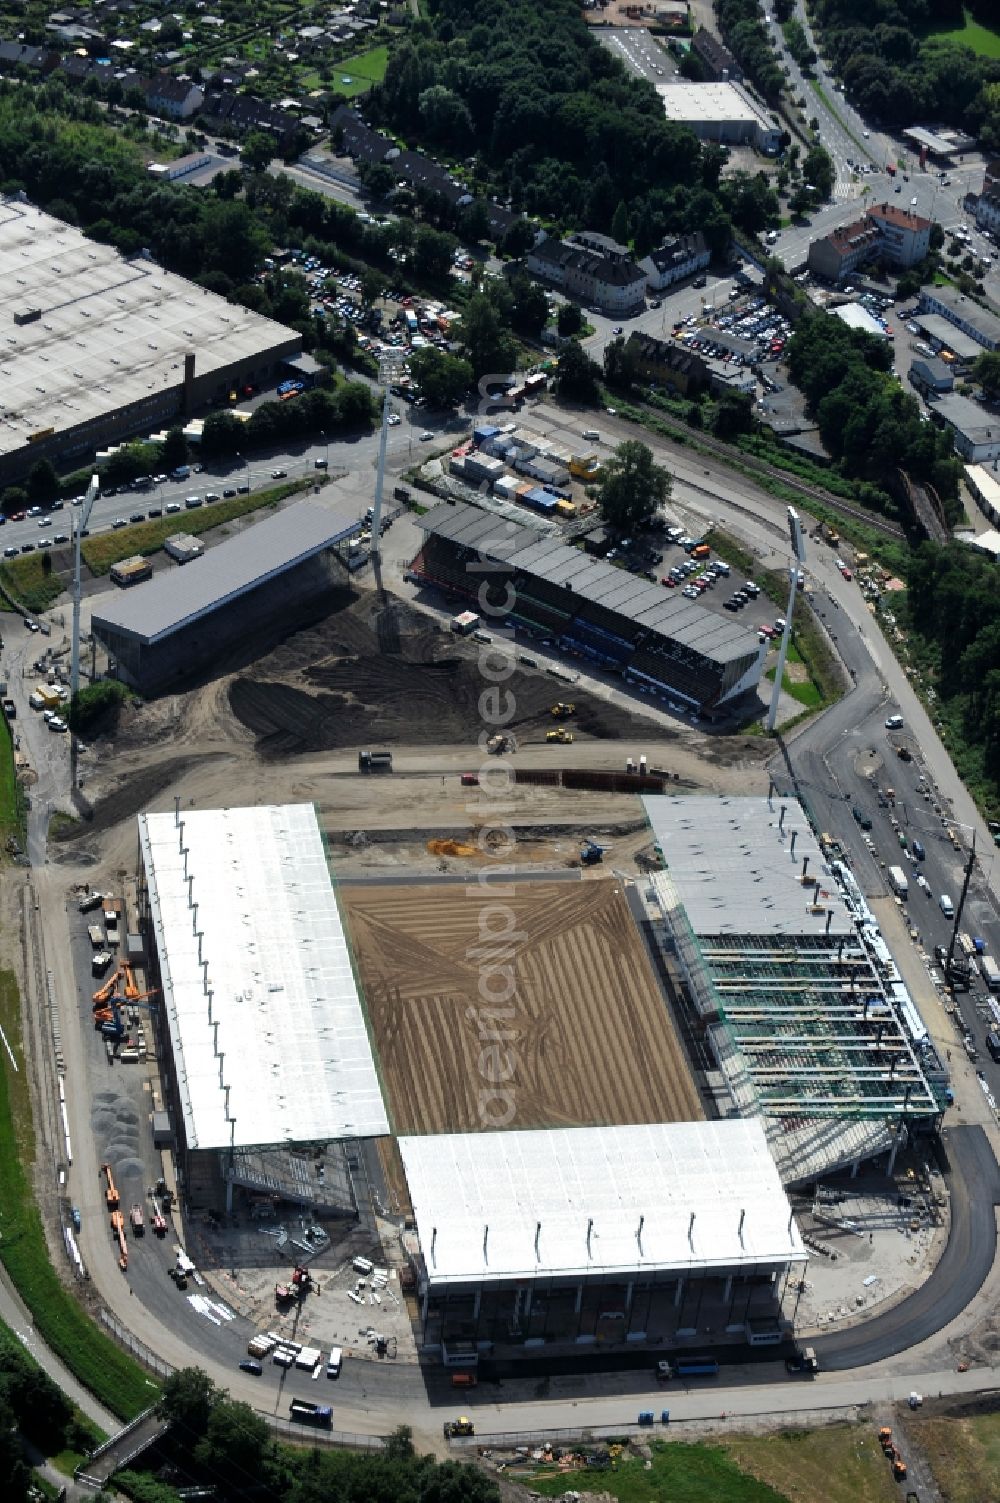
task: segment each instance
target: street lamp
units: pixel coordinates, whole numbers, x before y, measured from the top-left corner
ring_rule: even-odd
[[[793,561],[789,570],[790,586],[784,626],[766,728],[768,733],[773,732],[776,722],[784,669],[791,632],[794,607],[797,593],[799,565],[805,562],[805,549],[800,517],[795,508],[787,507],[787,519],[793,554]]]

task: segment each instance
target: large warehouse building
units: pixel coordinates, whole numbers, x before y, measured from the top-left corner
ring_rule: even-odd
[[[655,85],[667,120],[688,126],[699,139],[724,144],[751,144],[764,154],[773,155],[780,150],[782,129],[741,83],[725,81],[721,82],[676,82]]]
[[[586,658],[657,695],[706,715],[724,714],[756,690],[761,677],[766,649],[755,633],[705,606],[589,556],[552,536],[499,517],[473,505],[444,503],[432,509],[420,522],[428,535],[411,571],[430,584],[478,601],[481,585],[487,580],[492,599],[505,600],[505,619],[553,638],[564,651]]]
[[[0,485],[22,478],[36,461],[45,457],[61,468],[89,459],[98,449],[128,437],[160,429],[206,405],[226,401],[231,391],[268,381],[285,358],[301,351],[301,335],[162,269],[143,254],[129,258],[17,198],[0,201],[0,316],[6,331],[0,371]]]
[[[321,1166],[303,1149],[386,1135],[389,1128],[361,999],[314,809],[310,804],[143,814],[139,816],[139,913],[151,987],[160,991],[156,1010],[183,1193],[189,1205],[232,1206],[234,1188],[270,1193],[334,1211],[354,1210],[346,1157],[334,1147]]]
[[[829,858],[814,836],[802,806],[793,798],[651,796],[643,799],[653,835],[667,869],[649,878],[649,914],[660,943],[680,972],[691,1035],[703,1041],[703,1081],[715,1092],[719,1113],[761,1118],[784,1184],[803,1183],[886,1150],[894,1154],[910,1134],[938,1126],[948,1078],[867,904],[846,866]]]
[[[281,620],[293,624],[295,613],[326,596],[342,575],[330,549],[359,528],[358,508],[349,503],[336,509],[327,504],[300,502],[256,523],[191,564],[171,568],[120,596],[106,598],[91,614],[92,633],[109,654],[112,674],[143,693],[154,693],[208,665],[231,646]]]
[[[520,1350],[563,1344],[578,1353],[607,1344],[684,1342],[709,1329],[758,1345],[778,1343],[789,1334],[778,1304],[788,1273],[807,1258],[760,1123],[729,1121],[407,1137],[399,1140],[418,1234],[417,1281],[424,1347],[439,1347],[446,1365],[469,1367]]]

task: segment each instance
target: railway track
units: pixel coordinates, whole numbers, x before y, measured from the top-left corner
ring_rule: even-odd
[[[827,491],[803,481],[783,470],[752,455],[737,451],[743,464],[758,474],[779,481],[802,496],[804,500],[816,502],[845,518],[862,524],[894,540],[905,541],[907,536],[901,528],[874,513],[853,505]],[[734,453],[731,447],[705,434],[699,434],[698,446],[732,468]],[[656,416],[664,425],[687,439],[690,431],[656,411]],[[727,499],[727,505],[752,517],[761,525],[762,520],[758,512]],[[764,523],[767,528],[784,538],[784,530],[775,524]],[[704,486],[692,488],[705,490]]]

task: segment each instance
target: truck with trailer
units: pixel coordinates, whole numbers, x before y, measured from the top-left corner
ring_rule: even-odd
[[[295,1367],[305,1371],[313,1371],[322,1359],[322,1353],[320,1349],[309,1347],[302,1347],[297,1354],[295,1360]]]
[[[902,868],[898,866],[890,866],[888,874],[890,883],[896,896],[902,900],[908,898],[908,879]]]
[[[377,751],[363,750],[358,752],[358,762],[359,772],[366,773],[383,773],[392,771],[392,755],[390,751]]]
[[[711,1377],[717,1376],[719,1372],[719,1362],[710,1356],[697,1356],[680,1356],[671,1361],[660,1361],[657,1365],[657,1376],[662,1382],[672,1378]]]
[[[979,960],[979,966],[984,979],[991,990],[1000,990],[1000,967],[991,955],[983,954]]]
[[[316,1404],[296,1398],[291,1401],[289,1411],[291,1420],[298,1422],[329,1428],[332,1423],[332,1406]]]
[[[270,1354],[277,1344],[274,1338],[265,1333],[258,1333],[248,1341],[247,1352],[250,1357],[260,1359]]]

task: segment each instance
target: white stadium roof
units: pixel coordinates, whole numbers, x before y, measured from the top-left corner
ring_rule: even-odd
[[[656,1271],[675,1272],[781,1266],[806,1257],[760,1121],[733,1119],[710,1122],[404,1137],[398,1140],[430,1285],[605,1275],[627,1277]]]
[[[854,925],[800,803],[793,798],[681,796],[650,795],[642,801],[668,872],[654,876],[654,887],[675,890],[697,936],[786,934],[791,936],[854,933]],[[817,880],[820,885],[819,903],[813,909]]]
[[[262,1146],[388,1134],[389,1127],[347,943],[313,806],[302,804],[183,812],[140,814],[139,835],[161,972],[162,1006],[171,1042],[188,1147],[192,1149]]]

